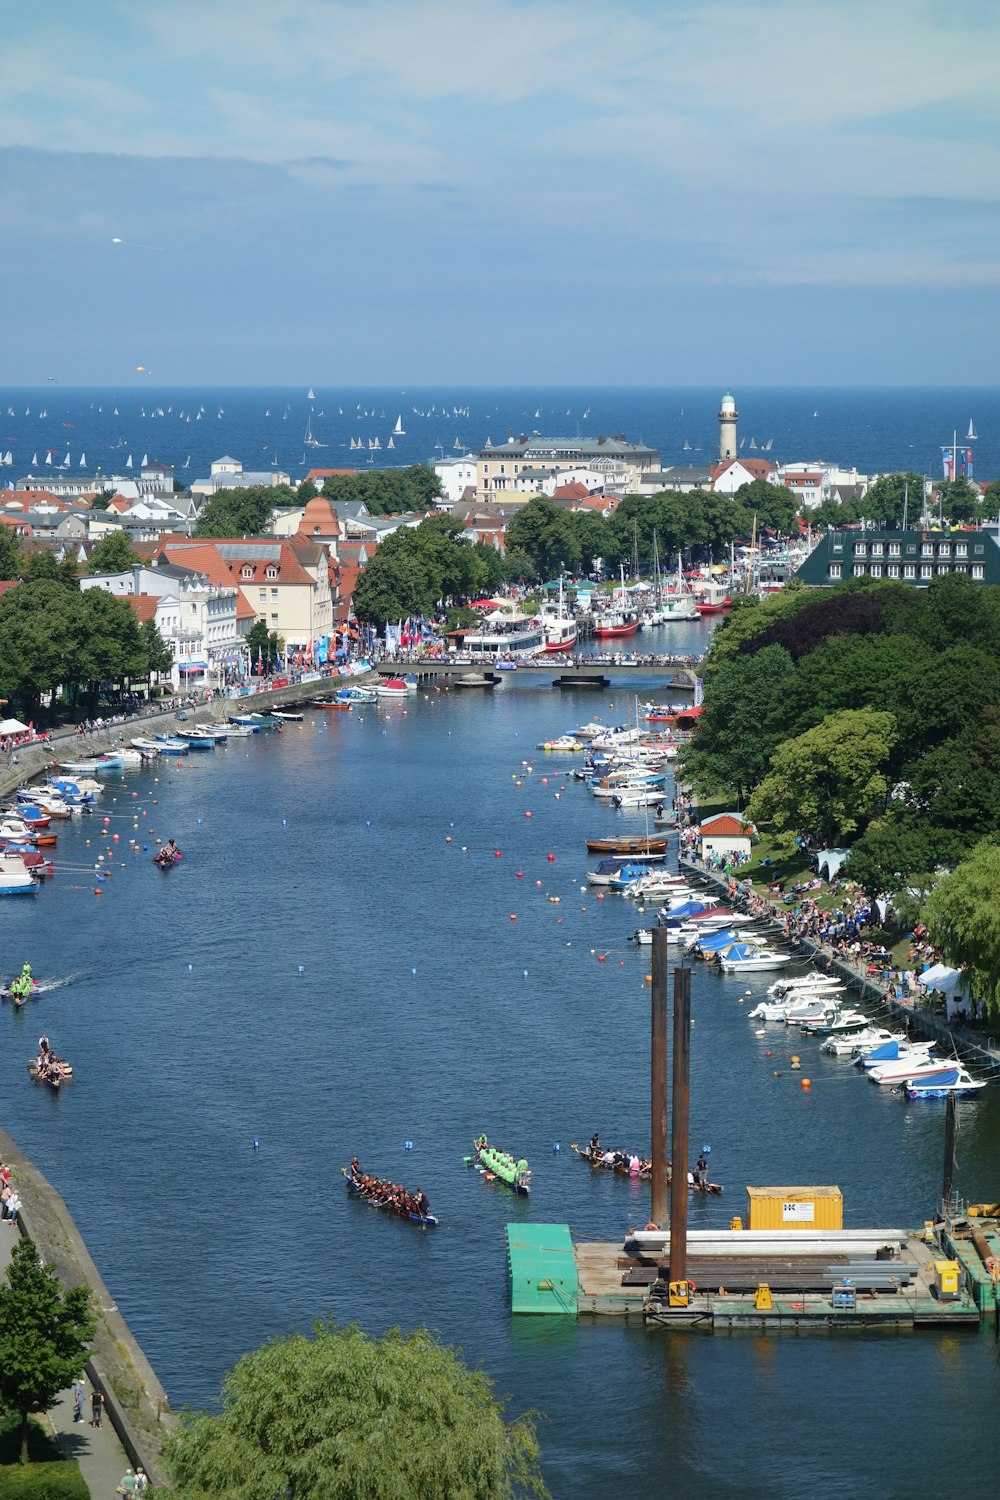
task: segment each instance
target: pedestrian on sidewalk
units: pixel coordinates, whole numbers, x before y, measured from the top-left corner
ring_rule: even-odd
[[[83,1421],[83,1408],[85,1396],[82,1379],[78,1377],[73,1383],[72,1389],[73,1395],[73,1419],[74,1423]]]
[[[92,1419],[91,1424],[92,1428],[101,1429],[101,1421],[104,1404],[104,1397],[100,1390],[95,1386],[92,1395]]]

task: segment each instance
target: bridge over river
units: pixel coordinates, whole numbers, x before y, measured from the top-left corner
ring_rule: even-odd
[[[546,678],[556,687],[607,687],[612,678],[623,678],[651,686],[655,683],[693,692],[702,658],[664,654],[644,654],[640,656],[577,656],[571,659],[530,658],[516,661],[482,658],[472,660],[453,657],[430,661],[423,659],[407,662],[380,663],[376,669],[383,678],[404,672],[422,681],[443,676],[456,679],[455,685],[487,687],[505,681],[512,685]]]

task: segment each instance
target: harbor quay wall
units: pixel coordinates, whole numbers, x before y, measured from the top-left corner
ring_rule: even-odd
[[[83,1285],[91,1290],[97,1323],[94,1347],[85,1367],[89,1381],[104,1393],[107,1415],[133,1467],[143,1466],[155,1487],[168,1483],[159,1458],[163,1441],[177,1421],[166,1393],[106,1287],[61,1196],[7,1134],[0,1129],[0,1157],[11,1169],[23,1205],[17,1218],[20,1234],[33,1240],[43,1261],[54,1269],[64,1287]]]
[[[837,973],[866,1000],[888,1012],[927,1039],[939,1042],[950,1052],[958,1052],[967,1060],[994,1071],[1000,1070],[1000,1046],[994,1037],[984,1037],[966,1025],[936,1013],[916,1002],[900,998],[886,980],[872,977],[868,972],[842,959],[829,947],[801,937],[796,945],[801,954],[821,964],[829,972]],[[698,861],[681,854],[678,865],[700,880],[715,887],[735,904],[740,904],[740,897],[734,892],[735,879],[707,868]],[[769,902],[774,921],[781,921],[788,913]]]

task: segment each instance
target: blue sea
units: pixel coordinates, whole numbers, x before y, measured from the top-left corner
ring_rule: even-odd
[[[182,480],[207,475],[211,461],[227,454],[241,459],[247,469],[281,468],[297,481],[312,467],[382,466],[428,461],[520,435],[575,436],[618,435],[659,448],[664,465],[703,465],[718,455],[718,409],[724,388],[416,388],[169,389],[140,377],[122,389],[69,389],[54,384],[34,389],[0,388],[0,451],[12,455],[0,483],[62,465],[96,476],[125,472],[130,454],[134,471],[145,457],[173,464]],[[1000,388],[895,389],[827,388],[736,390],[742,456],[765,454],[779,461],[831,461],[869,473],[907,469],[936,478],[942,476],[941,447],[957,439],[960,448],[972,448],[974,475],[992,479],[1000,476]],[[305,447],[307,424],[321,447]],[[978,437],[965,442],[971,421]],[[392,437],[398,418],[404,435]]]
[[[1,1121],[65,1197],[107,1284],[177,1406],[211,1402],[228,1365],[266,1339],[327,1313],[377,1329],[427,1324],[488,1372],[514,1411],[539,1409],[545,1476],[557,1500],[612,1500],[624,1493],[750,1500],[805,1494],[883,1500],[926,1486],[993,1486],[1000,1363],[992,1331],[767,1336],[672,1334],[615,1319],[511,1318],[504,1227],[521,1219],[568,1224],[576,1237],[617,1241],[649,1217],[648,1186],[593,1172],[569,1150],[597,1129],[606,1143],[646,1151],[649,1143],[649,960],[627,938],[643,917],[623,900],[586,886],[586,836],[642,826],[642,815],[599,806],[567,773],[573,760],[537,751],[536,744],[595,716],[621,723],[635,708],[624,679],[602,692],[560,691],[510,675],[491,695],[424,690],[414,699],[336,715],[309,712],[301,725],[111,779],[98,814],[60,826],[56,876],[33,901],[4,905],[7,975],[28,957],[39,977],[69,981],[20,1013],[0,1012]],[[760,1035],[746,1013],[772,976],[727,980],[696,967],[693,981],[692,1144],[706,1145],[723,1197],[692,1204],[692,1226],[724,1225],[744,1209],[746,1183],[839,1184],[848,1225],[908,1226],[933,1213],[942,1173],[943,1107],[906,1104],[777,1026]],[[1000,1094],[991,1090],[960,1106],[959,1190],[968,1200],[996,1199]],[[441,1226],[426,1233],[347,1198],[339,1168],[356,1153],[367,1168],[427,1192]],[[462,1164],[479,1132],[530,1160],[533,1196],[519,1200]],[[24,1067],[42,1028],[77,1068],[74,1084],[55,1097],[29,1083]],[[176,837],[185,859],[166,875],[152,865],[156,838]],[[668,626],[675,650],[700,652],[710,626]],[[791,1052],[801,1054],[811,1090],[788,1067]]]

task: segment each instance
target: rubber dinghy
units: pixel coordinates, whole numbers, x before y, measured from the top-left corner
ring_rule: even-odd
[[[489,1145],[484,1135],[474,1142],[474,1156],[465,1158],[467,1164],[472,1165],[487,1179],[497,1179],[503,1182],[516,1193],[527,1196],[530,1192],[531,1173],[525,1158],[517,1159],[498,1148]]]

